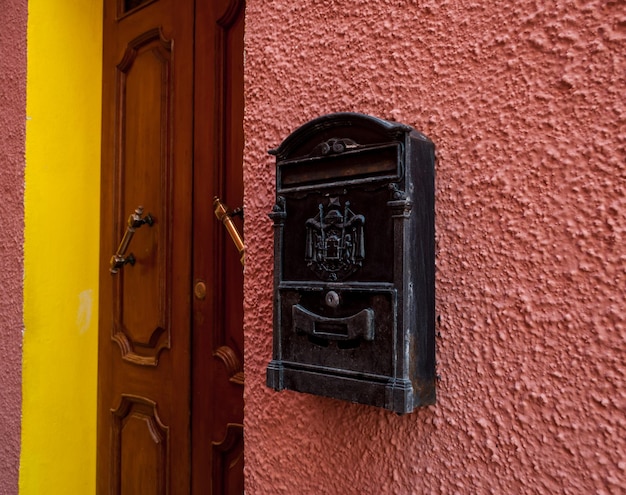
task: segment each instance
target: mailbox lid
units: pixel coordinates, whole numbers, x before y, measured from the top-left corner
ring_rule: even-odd
[[[396,181],[402,178],[405,145],[408,134],[415,131],[409,126],[357,113],[336,113],[317,118],[303,125],[287,137],[277,149],[269,151],[277,157],[277,192],[281,194],[288,191],[324,187],[331,187],[346,183],[354,184],[363,182]]]

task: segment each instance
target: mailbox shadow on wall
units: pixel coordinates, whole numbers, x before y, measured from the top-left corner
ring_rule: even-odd
[[[307,123],[288,136],[277,149],[269,152],[276,156],[276,203],[270,216],[274,223],[274,287],[273,358],[267,369],[267,385],[276,390],[288,389],[382,407],[402,414],[435,402],[434,288],[434,145],[429,139],[409,126],[356,113],[338,113],[323,116]]]

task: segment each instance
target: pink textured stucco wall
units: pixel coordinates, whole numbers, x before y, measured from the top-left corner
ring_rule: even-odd
[[[251,494],[622,493],[626,491],[626,65],[626,10],[622,1],[590,0],[522,0],[505,2],[366,0],[247,0],[246,32],[245,200],[247,257],[245,298],[246,372],[246,487]],[[271,356],[272,227],[267,215],[273,204],[274,162],[265,152],[310,118],[334,111],[357,111],[410,124],[430,137],[437,146],[436,185],[438,358],[438,405],[401,417],[375,408],[289,392],[277,393],[265,388],[265,368]]]
[[[23,209],[26,89],[26,34],[27,0],[4,0],[0,9],[0,440],[0,495],[17,494],[20,443],[21,401],[21,349],[23,322],[22,316],[23,288],[23,231],[24,213]]]

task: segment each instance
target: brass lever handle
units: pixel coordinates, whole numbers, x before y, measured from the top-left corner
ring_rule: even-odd
[[[241,257],[240,260],[242,265],[245,265],[245,248],[242,237],[231,219],[231,215],[228,210],[227,206],[221,202],[219,198],[215,196],[213,203],[215,214],[218,219],[223,223],[231,237]]]
[[[116,252],[112,257],[110,261],[110,270],[111,274],[116,274],[124,265],[128,264],[135,265],[135,259],[132,253],[125,257],[125,253],[132,239],[136,229],[147,223],[151,227],[154,223],[154,219],[149,213],[142,219],[143,210],[143,206],[138,206],[132,214],[128,217],[127,229]]]

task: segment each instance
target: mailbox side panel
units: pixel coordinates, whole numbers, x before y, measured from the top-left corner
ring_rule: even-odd
[[[412,317],[414,328],[414,340],[412,344],[411,375],[414,388],[416,407],[435,403],[436,364],[435,359],[435,151],[434,144],[424,136],[416,132],[411,132],[407,154],[412,165],[407,171],[407,179],[412,183],[413,217],[413,227],[410,242],[412,247],[409,251],[412,257],[411,264],[415,290],[410,292],[407,301],[407,308],[415,308]]]

